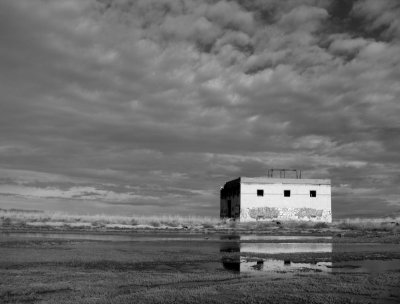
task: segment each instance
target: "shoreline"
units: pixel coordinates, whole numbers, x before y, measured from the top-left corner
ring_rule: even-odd
[[[321,242],[344,243],[383,243],[400,244],[400,233],[392,231],[360,231],[333,229],[305,229],[301,230],[293,228],[270,229],[256,230],[246,230],[230,228],[218,229],[192,229],[170,228],[164,229],[160,228],[142,229],[101,229],[65,228],[63,229],[51,227],[10,227],[0,227],[0,234],[17,233],[23,234],[33,233],[50,234],[103,235],[130,236],[151,235],[166,236],[171,235],[188,236],[202,238],[209,238],[215,236],[249,236],[253,235],[262,236],[277,236],[286,237],[290,236],[297,237],[312,237],[309,239],[290,240],[290,242]],[[276,242],[280,242],[283,240],[267,240],[271,243]],[[256,240],[248,240],[245,242],[259,242]],[[323,239],[326,238],[330,237],[330,239]]]

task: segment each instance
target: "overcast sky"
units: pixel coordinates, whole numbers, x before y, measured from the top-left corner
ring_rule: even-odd
[[[334,217],[390,215],[400,211],[400,1],[237,0],[233,1],[190,0],[52,1],[26,0],[2,0],[0,7],[0,207],[68,211],[74,213],[219,215],[219,188],[228,180],[241,176],[264,176],[269,168],[295,168],[303,170],[303,178],[330,178],[332,182]]]

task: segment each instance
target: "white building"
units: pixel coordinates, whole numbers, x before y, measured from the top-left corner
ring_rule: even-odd
[[[233,218],[242,221],[273,220],[296,220],[332,222],[331,201],[331,185],[330,180],[324,179],[279,178],[265,177],[250,178],[246,177],[240,177],[236,179],[228,182],[221,188],[220,205],[220,214],[221,218]]]

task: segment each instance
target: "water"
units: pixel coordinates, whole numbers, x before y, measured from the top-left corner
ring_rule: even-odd
[[[241,256],[233,259],[223,258],[222,262],[224,269],[239,273],[250,274],[283,273],[314,272],[312,273],[382,273],[400,270],[400,261],[396,259],[392,260],[367,260],[357,261],[335,262],[300,263],[294,263],[289,260],[269,259],[261,259],[255,260],[254,258]]]
[[[224,269],[238,273],[257,275],[260,274],[271,274],[282,273],[287,274],[303,272],[308,273],[381,273],[389,271],[400,271],[400,260],[396,259],[392,260],[366,260],[356,261],[332,262],[332,252],[374,252],[388,250],[393,250],[393,246],[400,249],[399,245],[375,243],[353,243],[345,244],[323,243],[291,243],[287,242],[271,243],[266,242],[260,243],[245,243],[240,237],[240,241],[220,244],[220,251],[223,255],[221,261]],[[317,261],[314,263],[297,263],[290,260],[290,258],[284,259],[279,259],[263,258],[263,255],[311,254],[324,253],[325,261]],[[295,236],[286,240],[297,240]]]
[[[343,272],[350,273],[376,273],[400,270],[400,260],[370,260],[339,262],[332,262],[333,252],[373,252],[400,251],[400,245],[393,244],[365,243],[336,244],[331,242],[332,237],[308,236],[281,236],[259,235],[216,235],[167,233],[159,234],[140,233],[128,234],[74,233],[0,233],[0,241],[6,241],[10,239],[37,240],[47,240],[61,239],[74,241],[119,242],[126,244],[132,244],[132,250],[138,250],[136,244],[154,244],[155,248],[159,247],[161,252],[165,249],[163,244],[168,244],[168,250],[179,253],[201,244],[211,252],[215,252],[220,255],[220,265],[227,271],[249,275],[285,274],[302,273],[338,273]],[[281,254],[286,257],[295,254],[318,254],[323,257],[314,263],[296,263],[287,258],[278,258]],[[265,255],[274,255],[274,258],[265,257]]]
[[[231,259],[227,258],[223,258],[222,261],[223,267],[227,270],[239,273],[247,274],[251,274],[282,273],[308,272],[332,272],[332,262],[319,262],[314,264],[310,263],[294,263],[289,260],[269,259],[256,259],[253,257],[249,257],[242,256]]]

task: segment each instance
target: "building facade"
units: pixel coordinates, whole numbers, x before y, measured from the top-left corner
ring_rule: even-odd
[[[331,185],[330,180],[324,179],[279,178],[265,177],[250,178],[246,177],[240,177],[236,179],[228,182],[221,188],[220,197],[220,214],[221,218],[231,218],[246,222],[247,221],[274,220],[297,220],[327,222],[332,222],[331,197]]]

